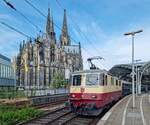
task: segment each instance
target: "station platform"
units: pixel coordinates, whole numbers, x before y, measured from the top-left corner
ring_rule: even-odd
[[[150,94],[143,94],[135,97],[135,106],[137,107],[133,108],[132,105],[132,96],[130,95],[127,96],[122,99],[111,108],[101,119],[97,124],[98,125],[150,125]]]

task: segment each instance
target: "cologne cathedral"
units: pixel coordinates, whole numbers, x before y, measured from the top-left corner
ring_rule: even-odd
[[[35,40],[31,40],[23,41],[20,45],[19,53],[16,58],[16,64],[17,86],[24,87],[24,89],[36,88],[38,89],[49,88],[49,87],[53,81],[53,78],[56,73],[61,73],[64,77],[65,79],[69,79],[71,72],[84,69],[83,68],[83,62],[81,52],[81,46],[79,42],[77,45],[71,45],[71,40],[68,32],[67,19],[66,10],[64,10],[63,25],[62,24],[61,34],[59,39],[57,42],[54,27],[53,19],[49,8],[48,11],[47,21],[46,28],[46,33],[41,36],[38,36]]]

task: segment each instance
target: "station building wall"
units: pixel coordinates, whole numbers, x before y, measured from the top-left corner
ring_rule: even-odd
[[[11,87],[15,86],[15,83],[13,70],[12,66],[11,61],[10,59],[0,54],[0,87]]]

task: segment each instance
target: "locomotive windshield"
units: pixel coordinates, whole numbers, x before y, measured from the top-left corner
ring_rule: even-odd
[[[74,75],[73,78],[72,82],[73,80],[73,86],[80,86],[81,84],[81,75]]]
[[[97,74],[87,74],[86,77],[86,85],[98,85],[99,83],[99,75]]]

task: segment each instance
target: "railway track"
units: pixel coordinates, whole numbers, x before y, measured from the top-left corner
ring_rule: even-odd
[[[103,114],[97,117],[93,117],[81,116],[71,112],[72,111],[68,110],[64,107],[62,108],[60,108],[49,112],[40,117],[36,118],[33,119],[24,123],[18,125],[96,125],[96,124],[98,121],[103,115]]]
[[[64,99],[63,101],[60,101],[49,103],[38,105],[33,105],[32,107],[36,108],[37,109],[41,109],[54,107],[58,105],[64,104],[65,103]]]
[[[97,123],[104,114],[103,112],[102,114],[101,114],[98,116],[83,116],[77,115],[73,118],[72,119],[68,119],[68,121],[67,121],[62,124],[58,124],[61,125],[96,125]]]
[[[58,107],[56,108],[55,106],[57,105],[56,102],[52,104],[48,104],[40,106],[39,108],[48,106],[50,110],[48,110],[41,116],[37,118],[34,118],[28,121],[18,125],[96,125],[97,123],[101,118],[108,110],[109,109],[104,110],[99,116],[96,117],[92,116],[94,117],[88,116],[90,117],[85,116],[81,116],[71,112],[71,111],[65,108],[64,105],[60,107]],[[56,105],[54,106],[55,108],[52,108],[52,105]],[[60,104],[60,102],[57,103]]]
[[[93,123],[94,118],[92,117],[85,117],[81,116],[77,116],[73,118],[74,119],[69,120],[62,124],[60,125],[89,125]]]
[[[48,125],[61,118],[62,117],[63,117],[70,114],[71,112],[64,107],[60,108],[59,108],[52,111],[50,111],[47,113],[46,113],[43,115],[37,118],[32,119],[24,123],[18,124],[21,125]]]

